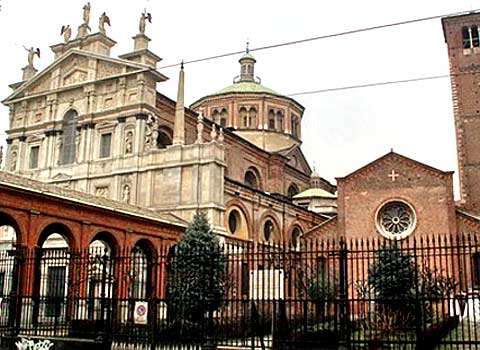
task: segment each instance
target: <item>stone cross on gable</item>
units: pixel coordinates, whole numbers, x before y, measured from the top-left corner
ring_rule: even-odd
[[[396,170],[392,170],[390,174],[387,176],[391,178],[392,182],[395,182],[397,177],[401,176],[394,171]]]

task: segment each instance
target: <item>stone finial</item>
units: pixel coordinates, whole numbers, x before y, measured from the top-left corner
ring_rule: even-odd
[[[221,144],[223,144],[224,140],[224,134],[223,129],[221,126],[219,129],[218,142]]]
[[[179,82],[178,87],[177,100],[175,110],[174,130],[173,139],[173,145],[181,145],[185,144],[185,127],[184,94],[184,74],[183,61],[181,67],[179,74]]]
[[[216,125],[214,124],[212,124],[212,128],[210,134],[212,143],[214,141],[216,141],[217,135]]]
[[[197,138],[196,143],[201,144],[199,143],[203,143],[203,131],[204,127],[203,120],[203,116],[201,112],[200,112],[197,118]]]

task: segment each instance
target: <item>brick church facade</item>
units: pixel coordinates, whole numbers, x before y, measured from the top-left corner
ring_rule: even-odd
[[[45,70],[37,73],[30,56],[21,82],[11,85],[13,93],[2,102],[11,109],[4,170],[18,175],[71,190],[136,206],[160,215],[172,215],[182,227],[197,210],[205,211],[216,232],[226,239],[260,242],[282,242],[297,243],[300,237],[383,237],[395,239],[432,233],[453,234],[480,229],[480,191],[477,185],[480,180],[478,124],[477,77],[480,71],[480,54],[478,26],[480,14],[472,14],[444,18],[442,22],[449,54],[458,152],[461,200],[455,203],[453,195],[453,173],[438,170],[392,151],[349,175],[338,179],[335,187],[312,171],[301,150],[301,121],[305,108],[296,101],[262,85],[255,75],[255,58],[247,51],[240,59],[240,72],[232,85],[199,99],[188,108],[184,107],[185,71],[180,69],[177,101],[173,101],[161,93],[161,83],[169,78],[154,69],[161,58],[149,50],[145,27],[134,38],[134,51],[112,58],[109,52],[116,42],[103,31],[91,34],[82,24],[75,39],[65,38],[65,42],[51,46],[56,58]],[[326,202],[312,210],[314,201]]]

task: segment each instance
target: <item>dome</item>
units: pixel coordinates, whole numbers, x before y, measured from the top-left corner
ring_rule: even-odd
[[[211,95],[217,95],[231,93],[266,93],[279,96],[284,96],[277,92],[263,85],[256,82],[238,82],[224,88]]]

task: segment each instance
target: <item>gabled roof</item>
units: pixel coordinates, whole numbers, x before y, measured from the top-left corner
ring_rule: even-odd
[[[344,177],[336,177],[337,181],[342,180],[348,180],[354,178],[372,168],[378,164],[386,160],[390,159],[394,159],[402,161],[409,163],[413,166],[421,168],[426,171],[432,173],[436,175],[444,176],[448,176],[454,173],[453,171],[448,171],[446,172],[430,166],[410,158],[397,153],[392,150],[386,154],[373,161],[351,173]]]
[[[313,172],[312,171],[308,162],[299,144],[294,144],[284,149],[274,152],[272,153],[276,153],[286,157],[289,158],[294,155],[297,159],[298,160],[301,167],[303,167],[302,171],[307,174],[309,175]]]
[[[42,71],[29,80],[25,82],[7,98],[1,102],[6,104],[20,95],[26,90],[49,73],[55,68],[70,57],[77,55],[89,57],[117,64],[126,66],[137,69],[139,72],[144,71],[148,71],[156,77],[158,81],[164,81],[169,78],[150,67],[150,66],[122,59],[102,55],[78,49],[70,49],[68,51],[53,62]],[[92,81],[86,81],[82,83],[89,83]]]

